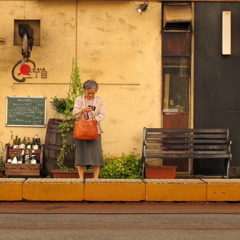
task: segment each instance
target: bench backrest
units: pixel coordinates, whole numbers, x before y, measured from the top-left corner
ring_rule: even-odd
[[[229,137],[229,129],[226,128],[222,129],[183,129],[149,128],[144,128],[144,135],[143,137],[145,149],[153,150],[162,152],[165,151],[169,153],[169,151],[174,151],[174,153],[187,151],[189,152],[193,152],[197,154],[224,154],[229,153],[229,144],[230,146]]]

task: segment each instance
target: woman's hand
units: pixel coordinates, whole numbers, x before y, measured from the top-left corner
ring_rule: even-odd
[[[85,107],[87,108],[83,108],[81,111],[81,115],[82,114],[86,112],[91,112],[92,110],[92,108],[90,107]]]

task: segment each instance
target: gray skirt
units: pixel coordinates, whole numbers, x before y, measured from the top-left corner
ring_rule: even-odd
[[[101,136],[101,134],[99,134],[99,138],[97,140],[93,141],[76,140],[75,162],[75,165],[78,166],[84,166],[88,165],[95,166],[103,166],[105,165],[102,151]]]

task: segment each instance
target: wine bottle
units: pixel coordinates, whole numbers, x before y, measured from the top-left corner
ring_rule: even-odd
[[[26,147],[26,137],[24,137],[19,146],[20,149],[25,149]]]
[[[24,151],[23,149],[21,154],[20,157],[19,157],[17,162],[19,163],[17,164],[23,164],[24,162]]]
[[[38,148],[39,149],[41,149],[41,141],[39,137],[37,138]]]
[[[31,149],[32,148],[31,143],[31,141],[29,137],[28,136],[26,143],[26,147],[27,149]]]
[[[34,148],[35,150],[38,149],[38,145],[37,138],[34,138],[33,146],[33,150]]]
[[[36,164],[37,162],[36,157],[35,159],[35,154],[34,150],[32,150],[31,159],[31,164]]]
[[[15,140],[14,138],[12,148],[13,150],[15,146],[16,145]]]
[[[15,140],[12,142],[14,142],[13,149],[18,149],[19,146],[18,141],[18,136],[16,134]]]
[[[8,145],[9,145],[9,149],[13,149],[14,141],[12,137],[11,137],[10,141]]]
[[[14,157],[12,161],[12,164],[17,164],[18,163],[17,152],[14,152]]]
[[[32,149],[38,150],[37,149],[39,148],[37,140],[37,134],[35,139],[34,137],[33,140],[32,145],[33,143]]]
[[[27,148],[25,156],[25,164],[29,164],[30,162],[30,158],[29,151]]]
[[[12,160],[9,154],[7,158],[7,162],[8,164],[12,163]]]

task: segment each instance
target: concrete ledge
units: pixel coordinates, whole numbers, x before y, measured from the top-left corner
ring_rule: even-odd
[[[206,182],[205,184],[202,180],[196,179],[144,179],[143,181],[146,185],[146,201],[206,201]]]
[[[23,183],[25,180],[26,179],[10,178],[0,178],[0,201],[22,201],[23,189]]]
[[[240,201],[240,179],[205,179],[202,181],[206,182],[207,186],[207,201]]]
[[[30,201],[81,201],[83,200],[83,196],[84,188],[83,180],[77,179],[57,179],[59,178],[53,179],[49,178],[37,179],[32,178],[25,181],[23,185],[23,199]]]
[[[145,185],[142,180],[138,179],[86,179],[85,182],[84,200],[89,201],[140,201],[145,200]]]
[[[108,201],[240,201],[240,179],[143,179],[87,179],[84,181],[77,178],[71,179],[65,178],[59,179],[61,178],[31,178],[27,179],[21,178],[0,178],[0,201],[20,201],[24,200],[31,201]]]

